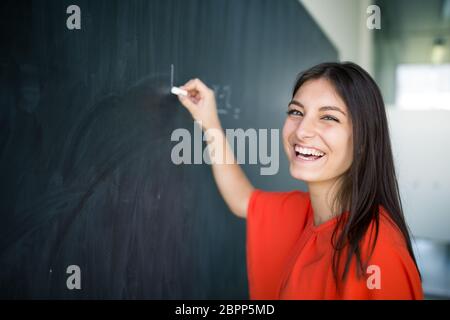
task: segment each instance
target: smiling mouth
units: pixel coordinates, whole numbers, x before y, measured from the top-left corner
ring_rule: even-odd
[[[327,154],[322,151],[315,148],[303,147],[299,145],[294,145],[294,151],[297,159],[303,160],[306,161],[314,161],[319,159],[325,156]]]

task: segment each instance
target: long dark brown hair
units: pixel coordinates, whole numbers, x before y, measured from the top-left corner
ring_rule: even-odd
[[[340,185],[334,200],[334,207],[338,214],[348,210],[349,215],[340,215],[333,233],[332,242],[334,249],[332,264],[334,277],[337,284],[346,278],[352,258],[356,257],[358,277],[364,273],[368,260],[373,252],[377,239],[379,226],[380,204],[384,208],[387,214],[395,224],[403,235],[408,250],[413,260],[417,264],[413,251],[410,236],[403,212],[395,170],[387,120],[383,98],[377,85],[370,75],[358,65],[350,62],[342,63],[323,63],[315,66],[301,73],[298,77],[293,90],[293,97],[299,88],[307,81],[323,78],[328,80],[345,103],[350,113],[353,129],[353,161],[350,167],[339,179]],[[373,221],[375,226],[375,234],[367,260],[363,259],[360,243]],[[339,268],[341,258],[346,251],[344,268],[341,273]]]

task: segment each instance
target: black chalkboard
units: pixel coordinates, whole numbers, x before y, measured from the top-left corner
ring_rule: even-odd
[[[174,165],[170,157],[172,148],[171,133],[177,128],[193,129],[193,123],[188,113],[169,92],[171,63],[175,66],[175,84],[181,84],[193,77],[199,77],[216,90],[221,120],[226,128],[281,128],[295,77],[299,71],[314,64],[338,58],[336,51],[298,1],[248,0],[94,0],[13,1],[3,0],[1,5],[0,157],[0,298],[193,298],[248,298],[245,256],[245,220],[233,217],[216,190],[209,165]],[[284,190],[303,187],[290,179],[280,143],[280,170],[276,176],[261,176],[257,165],[244,166],[252,181],[259,189]],[[73,4],[81,8],[81,29],[69,30],[66,25],[68,6]],[[69,265],[78,265],[81,271],[81,289],[69,290],[66,284]]]

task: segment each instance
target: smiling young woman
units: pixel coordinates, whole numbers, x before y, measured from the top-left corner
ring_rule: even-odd
[[[421,282],[401,204],[391,148],[384,104],[378,87],[368,73],[354,63],[321,63],[300,74],[294,87],[292,99],[288,105],[287,116],[283,129],[283,143],[290,165],[290,173],[294,178],[306,182],[309,191],[267,192],[253,187],[237,163],[213,164],[213,173],[220,192],[233,213],[247,219],[247,263],[250,295],[251,299],[423,299]],[[179,97],[181,102],[202,125],[204,129],[215,128],[221,130],[214,94],[205,84],[195,78],[181,87],[189,92],[189,97]],[[224,150],[227,160],[234,157],[224,135],[209,142],[211,150]]]

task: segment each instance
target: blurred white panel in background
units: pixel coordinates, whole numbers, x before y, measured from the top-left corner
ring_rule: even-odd
[[[404,64],[397,66],[396,75],[396,106],[402,109],[445,109],[450,110],[450,64],[437,65],[427,64]]]
[[[407,110],[395,108],[387,108],[393,152],[406,219],[414,236],[428,238],[433,240],[450,242],[450,110]]]

